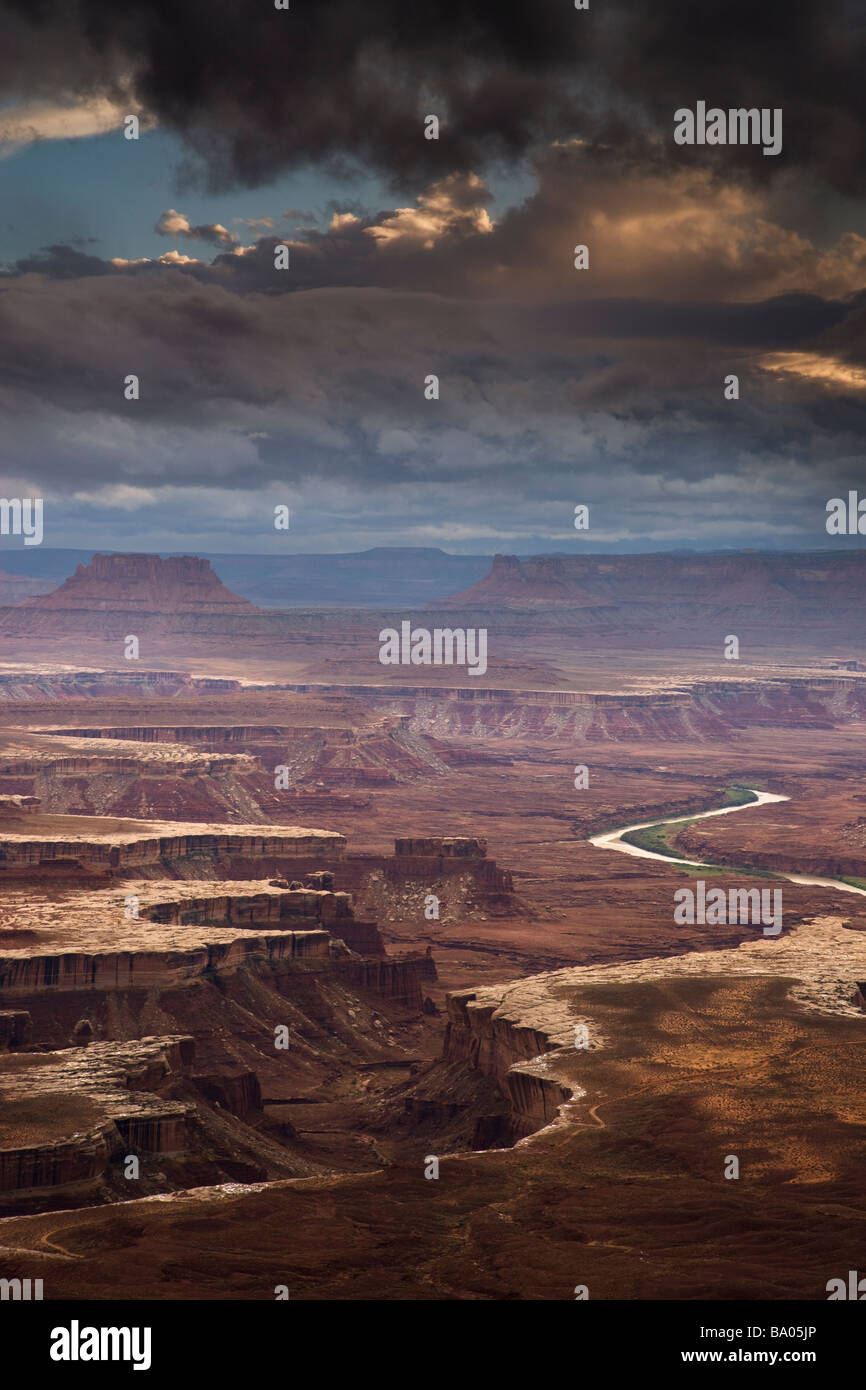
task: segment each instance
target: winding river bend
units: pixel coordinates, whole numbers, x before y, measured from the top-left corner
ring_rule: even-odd
[[[695,820],[743,812],[761,805],[783,802],[791,799],[784,795],[750,789],[756,800],[737,805],[731,805],[693,815],[679,815],[635,824],[590,837],[588,842],[598,848],[616,850],[634,857],[651,859],[672,865],[684,865],[690,867],[704,867],[721,869],[734,875],[739,871],[735,866],[679,858],[646,849],[623,841],[623,836],[634,831],[691,820]],[[866,896],[866,890],[836,879],[784,873],[773,870],[775,877],[799,884],[831,887],[845,892]],[[741,872],[748,871],[745,865]]]

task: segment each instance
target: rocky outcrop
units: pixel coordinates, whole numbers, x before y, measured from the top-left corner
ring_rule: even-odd
[[[113,1121],[106,1121],[92,1129],[49,1144],[0,1148],[0,1193],[23,1192],[42,1187],[56,1187],[91,1181],[99,1177],[122,1146],[121,1135]]]
[[[162,924],[246,925],[252,928],[262,923],[285,923],[293,928],[306,930],[333,929],[335,934],[344,937],[352,922],[351,896],[347,893],[302,888],[278,893],[218,894],[196,897],[173,898],[161,903],[150,903],[141,910],[141,917]]]
[[[21,1010],[0,1010],[0,1051],[9,1051],[16,1050],[27,1045],[32,1040],[33,1028],[31,1016],[29,1012]]]
[[[51,990],[116,990],[134,987],[167,987],[192,980],[207,973],[233,972],[251,958],[258,957],[274,963],[327,959],[330,933],[324,930],[299,932],[288,931],[266,936],[244,933],[232,940],[206,944],[186,950],[173,948],[168,942],[159,949],[119,950],[105,949],[96,953],[66,951],[60,954],[0,953],[0,994],[3,998]]]
[[[20,1192],[36,1188],[65,1186],[93,1180],[102,1174],[112,1159],[131,1150],[167,1154],[184,1150],[191,1107],[153,1095],[167,1079],[188,1070],[194,1061],[195,1045],[191,1036],[146,1037],[133,1042],[96,1043],[66,1052],[34,1055],[26,1071],[0,1072],[0,1101],[12,1119],[0,1145],[0,1193]],[[73,1107],[66,1122],[52,1112],[51,1097],[62,1106],[73,1096]],[[76,1106],[82,1118],[101,1116],[98,1121],[76,1131]],[[74,1133],[51,1134],[66,1123]]]
[[[159,670],[104,671],[97,669],[67,670],[50,667],[36,667],[23,671],[0,672],[0,701],[30,701],[104,697],[132,698],[149,695],[164,697],[187,694],[240,693],[242,689],[241,681],[224,678],[194,677],[182,671]]]
[[[423,1000],[418,970],[415,961],[409,958],[389,959],[381,960],[351,959],[338,962],[336,967],[341,978],[348,982],[353,990],[369,992],[400,1003],[415,1012],[422,1012]]]
[[[414,964],[420,979],[429,982],[435,982],[438,978],[438,972],[432,952],[432,948],[428,946],[425,952],[405,952],[399,958],[405,960],[411,960]]]
[[[215,1075],[195,1075],[193,1079],[197,1090],[212,1105],[217,1105],[224,1110],[242,1119],[247,1117],[251,1112],[259,1112],[262,1107],[262,1097],[260,1083],[255,1072],[248,1070],[239,1070],[232,1072],[221,1072]]]
[[[426,837],[422,838],[395,838],[395,856],[455,858],[484,858],[487,852],[487,840],[471,837]]]
[[[337,833],[296,827],[252,826],[202,826],[198,824],[159,825],[130,821],[129,828],[108,832],[93,824],[93,834],[87,834],[84,820],[80,833],[47,837],[18,834],[0,838],[0,867],[36,866],[59,861],[94,870],[122,870],[202,856],[226,859],[308,859],[312,857],[339,858],[345,849],[345,838]]]
[[[445,1056],[450,1060],[464,1060],[502,1086],[514,1062],[532,1060],[553,1047],[548,1033],[530,1024],[516,1022],[513,1018],[498,1012],[502,997],[492,990],[480,996],[475,990],[450,992],[447,1000],[448,1024],[444,1045]]]
[[[499,1006],[503,1000],[490,990],[481,998],[472,990],[449,993],[447,1002],[448,1018],[442,1058],[447,1062],[463,1062],[494,1081],[509,1104],[511,1134],[514,1139],[525,1137],[556,1120],[561,1106],[572,1098],[572,1090],[545,1065],[544,1055],[558,1046],[545,1029],[516,1019]]]
[[[333,872],[325,870],[311,872],[305,876],[305,881],[306,885],[320,891],[332,891],[335,885]]]

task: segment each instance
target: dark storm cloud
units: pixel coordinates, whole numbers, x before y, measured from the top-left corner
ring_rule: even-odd
[[[451,480],[458,489],[493,475],[505,486],[524,487],[526,467],[540,468],[549,487],[572,470],[620,458],[640,472],[657,471],[682,480],[705,476],[738,453],[762,453],[762,468],[776,455],[817,459],[813,468],[831,470],[850,442],[833,437],[836,419],[854,440],[866,435],[863,407],[846,386],[775,375],[761,366],[766,353],[810,354],[863,315],[863,297],[843,302],[801,296],[755,304],[687,306],[657,301],[584,301],[578,304],[489,302],[374,288],[326,288],[285,296],[242,295],[168,267],[150,266],[147,271],[55,280],[31,273],[2,281],[0,312],[7,467],[22,467],[30,457],[59,484],[73,469],[80,486],[132,477],[143,487],[171,478],[195,486],[225,475],[227,487],[257,487],[273,476],[343,478],[379,488],[414,479]],[[743,397],[735,408],[722,400],[722,377],[732,369],[742,374]],[[141,400],[125,403],[122,388],[127,371],[141,377]],[[440,376],[441,400],[424,401],[423,382],[430,371]],[[254,440],[239,464],[226,441]],[[104,450],[81,444],[91,429],[107,442]],[[175,452],[172,430],[188,440]]]
[[[211,0],[171,0],[129,5],[107,0],[2,0],[9,31],[0,61],[0,85],[10,99],[37,93],[117,91],[127,82],[145,108],[187,140],[214,189],[259,184],[300,163],[358,161],[406,183],[482,166],[490,158],[514,159],[549,138],[582,137],[625,159],[647,157],[647,139],[661,136],[668,158],[684,166],[702,160],[759,180],[791,166],[807,168],[842,190],[861,191],[866,185],[866,27],[862,5],[808,0],[706,0],[665,0],[641,5],[614,0],[577,12],[568,0],[536,0],[530,5],[491,4],[489,0],[433,0],[416,6],[403,0],[319,0],[278,11],[270,4],[216,4]],[[754,150],[673,147],[672,111],[701,99],[719,105],[782,107],[785,145],[779,158],[765,158]],[[439,141],[425,141],[420,120],[428,111],[444,117]]]
[[[639,535],[658,543],[779,543],[782,534],[820,545],[824,502],[847,488],[866,444],[866,392],[796,374],[814,355],[853,352],[864,296],[831,300],[805,294],[737,304],[626,300],[532,301],[456,297],[391,287],[330,286],[292,293],[241,292],[221,267],[144,266],[101,266],[104,273],[64,276],[64,256],[54,255],[60,279],[30,270],[0,281],[0,406],[4,420],[4,477],[26,479],[6,493],[52,497],[52,516],[73,527],[113,517],[111,536],[209,536],[230,550],[261,525],[272,501],[301,508],[306,546],[349,548],[387,538],[418,543],[513,549],[513,536],[567,537],[575,501],[591,504],[598,541]],[[722,400],[722,379],[731,369],[740,373],[742,393],[737,405]],[[141,399],[125,402],[122,380],[129,371],[140,377]],[[425,401],[423,385],[430,371],[440,377],[440,400]],[[845,346],[826,342],[852,320]],[[782,371],[764,369],[767,354],[784,358]]]
[[[866,298],[865,291],[849,300],[825,300],[815,295],[791,294],[757,302],[727,304],[707,301],[686,303],[626,298],[588,301],[582,304],[577,318],[573,306],[558,304],[547,307],[545,318],[552,327],[557,321],[562,328],[579,324],[581,332],[598,338],[691,340],[711,344],[770,349],[811,343],[815,336],[845,321]]]
[[[41,249],[37,254],[17,260],[15,270],[19,275],[34,271],[51,279],[72,279],[109,274],[112,270],[110,263],[99,257],[80,252],[69,245],[55,244]]]
[[[673,109],[704,99],[708,106],[782,108],[785,144],[781,157],[759,157],[750,162],[753,174],[764,178],[791,164],[812,170],[833,186],[848,193],[862,192],[866,183],[866,90],[862,77],[866,55],[866,8],[861,0],[759,0],[665,0],[628,6],[627,25],[606,53],[610,81],[616,89],[637,94],[656,125],[663,129]],[[725,161],[711,160],[716,166],[743,167],[742,150],[729,150]],[[686,164],[707,157],[698,147],[682,147],[677,151]],[[611,13],[622,15],[623,7],[615,6]]]
[[[0,75],[8,101],[50,97],[58,104],[125,90],[189,143],[214,187],[258,183],[295,164],[360,161],[415,187],[378,211],[341,201],[327,228],[306,226],[290,235],[290,270],[276,271],[274,227],[246,248],[219,221],[195,223],[160,201],[146,221],[180,240],[156,260],[112,257],[89,255],[71,245],[51,244],[0,275],[0,387],[6,471],[97,507],[164,508],[165,525],[178,525],[171,490],[217,498],[244,519],[271,485],[296,487],[348,529],[354,509],[419,520],[430,542],[467,534],[543,534],[570,521],[570,502],[586,501],[653,538],[703,538],[730,524],[733,495],[756,540],[804,510],[822,526],[822,498],[844,489],[865,444],[866,243],[851,205],[807,237],[795,213],[821,174],[848,191],[865,183],[862,24],[843,30],[841,5],[599,5],[579,13],[565,0],[515,7],[475,3],[300,3],[286,13],[261,3],[106,4],[99,0],[3,0],[11,41],[0,47]],[[778,160],[754,150],[677,149],[671,139],[673,109],[696,102],[784,107],[786,148]],[[488,157],[519,158],[537,183],[522,203],[498,215],[482,176]],[[428,110],[446,116],[440,142],[423,140],[421,118]],[[591,246],[591,274],[574,271],[572,247]],[[723,400],[726,373],[740,375],[740,401]],[[125,374],[140,376],[141,399],[123,400]],[[427,374],[440,376],[440,399],[424,400]],[[788,170],[769,188],[760,179]]]
[[[45,89],[39,55],[43,44],[58,49],[69,35],[69,61],[61,84],[74,89],[78,74],[89,92],[101,60],[112,81],[129,72],[134,94],[163,124],[184,136],[206,165],[211,186],[256,185],[300,163],[353,159],[401,177],[452,171],[492,155],[515,156],[535,140],[571,124],[582,105],[571,88],[588,41],[579,16],[559,3],[540,3],[529,9],[490,6],[480,0],[439,0],[428,6],[407,5],[403,0],[330,0],[277,12],[271,4],[215,4],[210,0],[124,5],[108,0],[4,0],[2,9],[15,15],[16,64],[6,75],[9,90],[19,93],[29,85]],[[424,140],[421,119],[429,110],[446,118],[438,141]],[[28,24],[33,38],[28,51],[25,37]]]

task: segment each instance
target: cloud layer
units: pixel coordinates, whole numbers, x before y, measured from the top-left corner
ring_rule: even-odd
[[[0,65],[0,88],[22,103],[61,90],[74,101],[128,90],[143,111],[185,138],[213,187],[259,186],[279,171],[310,161],[356,160],[405,182],[478,169],[491,157],[509,160],[555,138],[581,138],[630,160],[656,146],[673,159],[672,112],[684,102],[783,108],[786,130],[781,159],[742,158],[743,151],[680,150],[679,154],[763,180],[783,168],[800,168],[847,192],[862,192],[866,175],[864,67],[866,32],[862,7],[842,0],[787,0],[783,6],[740,0],[709,6],[678,0],[643,6],[616,0],[580,12],[562,0],[507,7],[480,0],[435,0],[414,8],[401,0],[337,0],[279,10],[268,4],[215,6],[206,0],[124,6],[108,0],[2,0],[6,34]],[[442,120],[439,141],[424,140],[423,117],[432,112]]]
[[[591,505],[589,544],[826,544],[823,503],[861,478],[866,398],[863,64],[866,28],[844,4],[698,7],[675,0],[651,7],[612,2],[580,12],[557,0],[511,10],[474,0],[441,0],[420,10],[392,0],[293,7],[80,3],[4,1],[10,40],[0,60],[9,139],[54,138],[61,109],[95,122],[136,102],[144,119],[180,133],[188,151],[187,177],[217,188],[256,187],[255,216],[193,221],[182,199],[155,207],[148,222],[166,242],[162,255],[118,254],[105,227],[105,255],[50,239],[0,274],[4,454],[8,478],[53,500],[66,528],[53,543],[83,543],[76,526],[114,528],[93,542],[173,548],[176,531],[204,549],[275,546],[268,510],[285,500],[298,520],[292,543],[302,549],[352,548],[377,541],[502,549],[574,542],[573,506]],[[749,148],[681,148],[672,143],[672,111],[695,100],[783,108],[785,144],[778,161]],[[383,170],[396,189],[389,206],[363,207],[347,199],[322,217],[262,203],[276,173],[308,162]],[[525,177],[529,194],[501,209],[491,195],[497,161]],[[426,112],[441,115],[440,140],[424,140]],[[140,379],[140,399],[126,401],[122,382],[131,372]],[[574,269],[575,246],[589,247],[589,269]],[[739,377],[739,399],[723,395],[730,374]],[[274,253],[289,248],[289,269],[277,269]]]

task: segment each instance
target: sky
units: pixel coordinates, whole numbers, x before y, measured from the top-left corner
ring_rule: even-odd
[[[286,11],[259,0],[175,0],[124,7],[104,0],[0,0],[0,394],[3,497],[43,497],[45,546],[166,552],[315,553],[418,544],[469,554],[749,548],[816,550],[863,543],[826,532],[827,501],[866,486],[863,452],[866,394],[866,6],[849,4],[592,0],[584,11],[562,0],[503,7],[480,1],[294,0]],[[767,157],[759,145],[677,144],[675,112],[702,103],[722,109],[749,107],[781,112],[782,150]],[[589,507],[589,527],[575,530],[575,506]],[[276,507],[289,507],[289,530],[274,527]],[[127,376],[138,377],[139,399],[125,399]],[[586,269],[574,267],[577,245],[588,247]],[[125,138],[129,115],[138,118],[138,140]],[[439,139],[424,138],[434,114]]]

